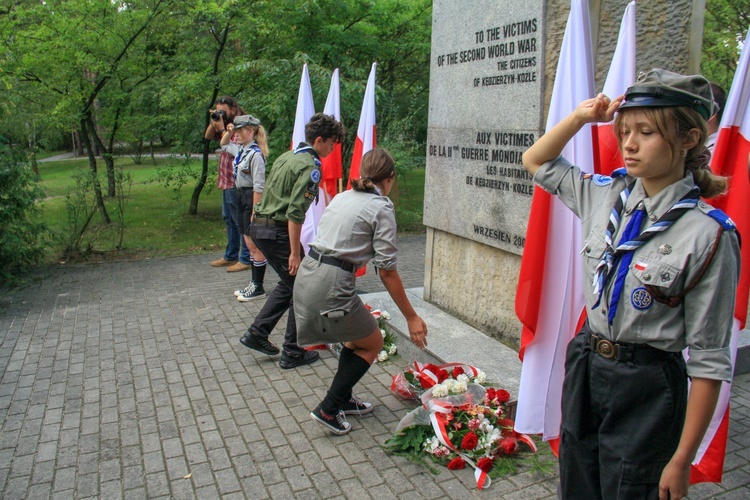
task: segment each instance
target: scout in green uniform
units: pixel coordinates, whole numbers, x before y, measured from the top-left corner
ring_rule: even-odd
[[[657,68],[641,76],[625,95],[612,100],[603,95],[583,102],[524,153],[523,164],[536,183],[557,197],[581,219],[584,242],[582,247],[587,324],[568,345],[563,386],[560,454],[561,498],[614,499],[680,499],[687,495],[691,464],[713,415],[722,382],[732,380],[730,341],[739,268],[738,236],[729,217],[700,200],[721,194],[727,187],[726,179],[712,175],[708,164],[706,120],[713,114],[713,99],[708,80],[700,76],[684,76]],[[616,113],[615,128],[625,166],[608,176],[585,173],[559,155],[565,145],[586,123],[611,121]],[[686,363],[681,351],[687,349],[689,358]],[[688,395],[688,377],[693,381]]]
[[[332,152],[335,144],[341,142],[345,136],[345,128],[331,116],[318,113],[306,124],[305,131],[306,142],[301,143],[291,151],[284,153],[275,161],[267,178],[262,200],[255,207],[253,220],[250,226],[250,236],[280,277],[279,283],[269,295],[262,309],[240,341],[246,347],[271,355],[279,354],[279,350],[268,338],[284,312],[289,311],[282,355],[279,364],[281,368],[287,369],[311,363],[319,359],[316,351],[306,351],[298,346],[296,324],[293,312],[293,286],[303,251],[300,236],[307,209],[318,194],[318,185],[321,179],[321,165],[320,160]]]

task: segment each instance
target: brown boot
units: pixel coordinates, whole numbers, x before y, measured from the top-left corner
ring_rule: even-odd
[[[211,262],[211,266],[214,267],[222,267],[231,266],[237,263],[237,261],[228,261],[223,258]]]
[[[234,264],[227,268],[227,272],[234,272],[243,271],[247,270],[251,268],[251,265],[246,264],[239,262],[234,263]]]

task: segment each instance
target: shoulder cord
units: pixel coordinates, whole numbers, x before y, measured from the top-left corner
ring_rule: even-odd
[[[667,305],[672,308],[679,306],[682,302],[685,295],[695,287],[702,278],[707,270],[718,248],[719,243],[724,230],[723,226],[720,225],[719,229],[715,238],[714,245],[696,278],[685,288],[678,294],[674,296],[667,296],[652,285],[646,285],[645,287],[647,291],[656,301]]]

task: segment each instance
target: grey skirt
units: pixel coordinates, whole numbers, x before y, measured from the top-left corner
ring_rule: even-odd
[[[295,281],[293,299],[299,346],[306,346],[359,340],[369,335],[378,328],[377,321],[367,309],[355,291],[355,275],[338,267],[319,262],[306,255],[301,263]]]

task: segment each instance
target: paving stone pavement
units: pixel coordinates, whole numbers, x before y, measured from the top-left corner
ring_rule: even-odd
[[[250,273],[230,273],[208,266],[214,255],[189,256],[100,264],[63,265],[34,271],[28,284],[14,290],[0,289],[0,498],[387,498],[497,498],[510,499],[555,498],[557,475],[523,471],[495,482],[479,493],[468,470],[431,474],[423,467],[385,453],[380,447],[412,404],[395,398],[389,391],[390,376],[407,361],[375,365],[356,388],[357,394],[377,405],[375,413],[350,419],[354,430],[344,437],[331,436],[307,416],[326,391],[338,360],[324,351],[321,362],[291,370],[280,370],[277,357],[268,357],[240,345],[238,339],[262,304],[237,302],[231,292],[245,285]],[[750,374],[735,380],[732,424],[723,484],[693,486],[691,498],[750,498]],[[423,286],[424,236],[402,237],[400,271],[407,287]],[[384,291],[371,270],[357,283],[360,293]],[[283,321],[271,338],[281,344]],[[266,283],[275,283],[270,271]]]

